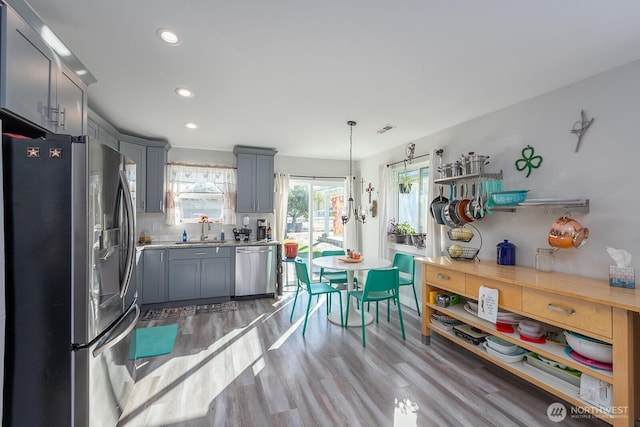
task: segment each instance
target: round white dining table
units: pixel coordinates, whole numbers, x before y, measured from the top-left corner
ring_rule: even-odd
[[[368,257],[363,257],[361,262],[346,262],[340,260],[346,258],[346,256],[326,256],[312,259],[313,265],[324,268],[334,270],[346,270],[348,279],[347,290],[350,291],[354,289],[354,281],[355,271],[386,268],[392,265],[391,261],[382,258]],[[349,323],[344,326],[361,326],[361,312],[355,308],[355,301],[349,306]],[[330,322],[340,325],[341,321],[340,313],[336,311],[332,311],[328,317]],[[365,311],[365,324],[370,324],[373,320],[373,316],[369,313]],[[344,316],[346,321],[346,305]]]

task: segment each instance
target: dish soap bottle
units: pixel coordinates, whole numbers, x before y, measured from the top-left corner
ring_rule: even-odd
[[[272,238],[272,230],[270,226],[270,223],[268,223],[268,226],[266,230],[266,238],[267,240],[271,240]]]
[[[186,229],[184,229],[182,235],[182,242],[187,242],[187,234]]]
[[[225,240],[225,235],[224,230],[221,230],[220,236],[220,240],[223,241]]]

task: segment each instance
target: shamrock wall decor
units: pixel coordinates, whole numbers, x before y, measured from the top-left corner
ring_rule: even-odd
[[[522,158],[516,160],[515,165],[517,170],[520,171],[527,169],[526,177],[530,176],[532,169],[539,168],[543,160],[542,156],[534,155],[534,148],[528,145],[521,151]]]

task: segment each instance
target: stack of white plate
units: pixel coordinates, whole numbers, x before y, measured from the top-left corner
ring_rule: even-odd
[[[517,325],[521,320],[525,319],[525,316],[510,312],[498,309],[497,321],[502,323],[506,323],[514,325]],[[478,312],[478,303],[474,301],[468,300],[464,307],[465,311],[466,311],[477,316]]]
[[[495,336],[488,336],[483,344],[487,352],[487,353],[500,360],[507,363],[514,363],[520,361],[525,357],[526,351],[522,348],[514,344]]]

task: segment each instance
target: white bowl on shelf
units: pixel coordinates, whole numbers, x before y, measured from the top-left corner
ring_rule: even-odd
[[[569,331],[564,332],[568,344],[575,352],[584,357],[598,362],[610,364],[613,363],[612,345],[601,341],[597,340]]]

